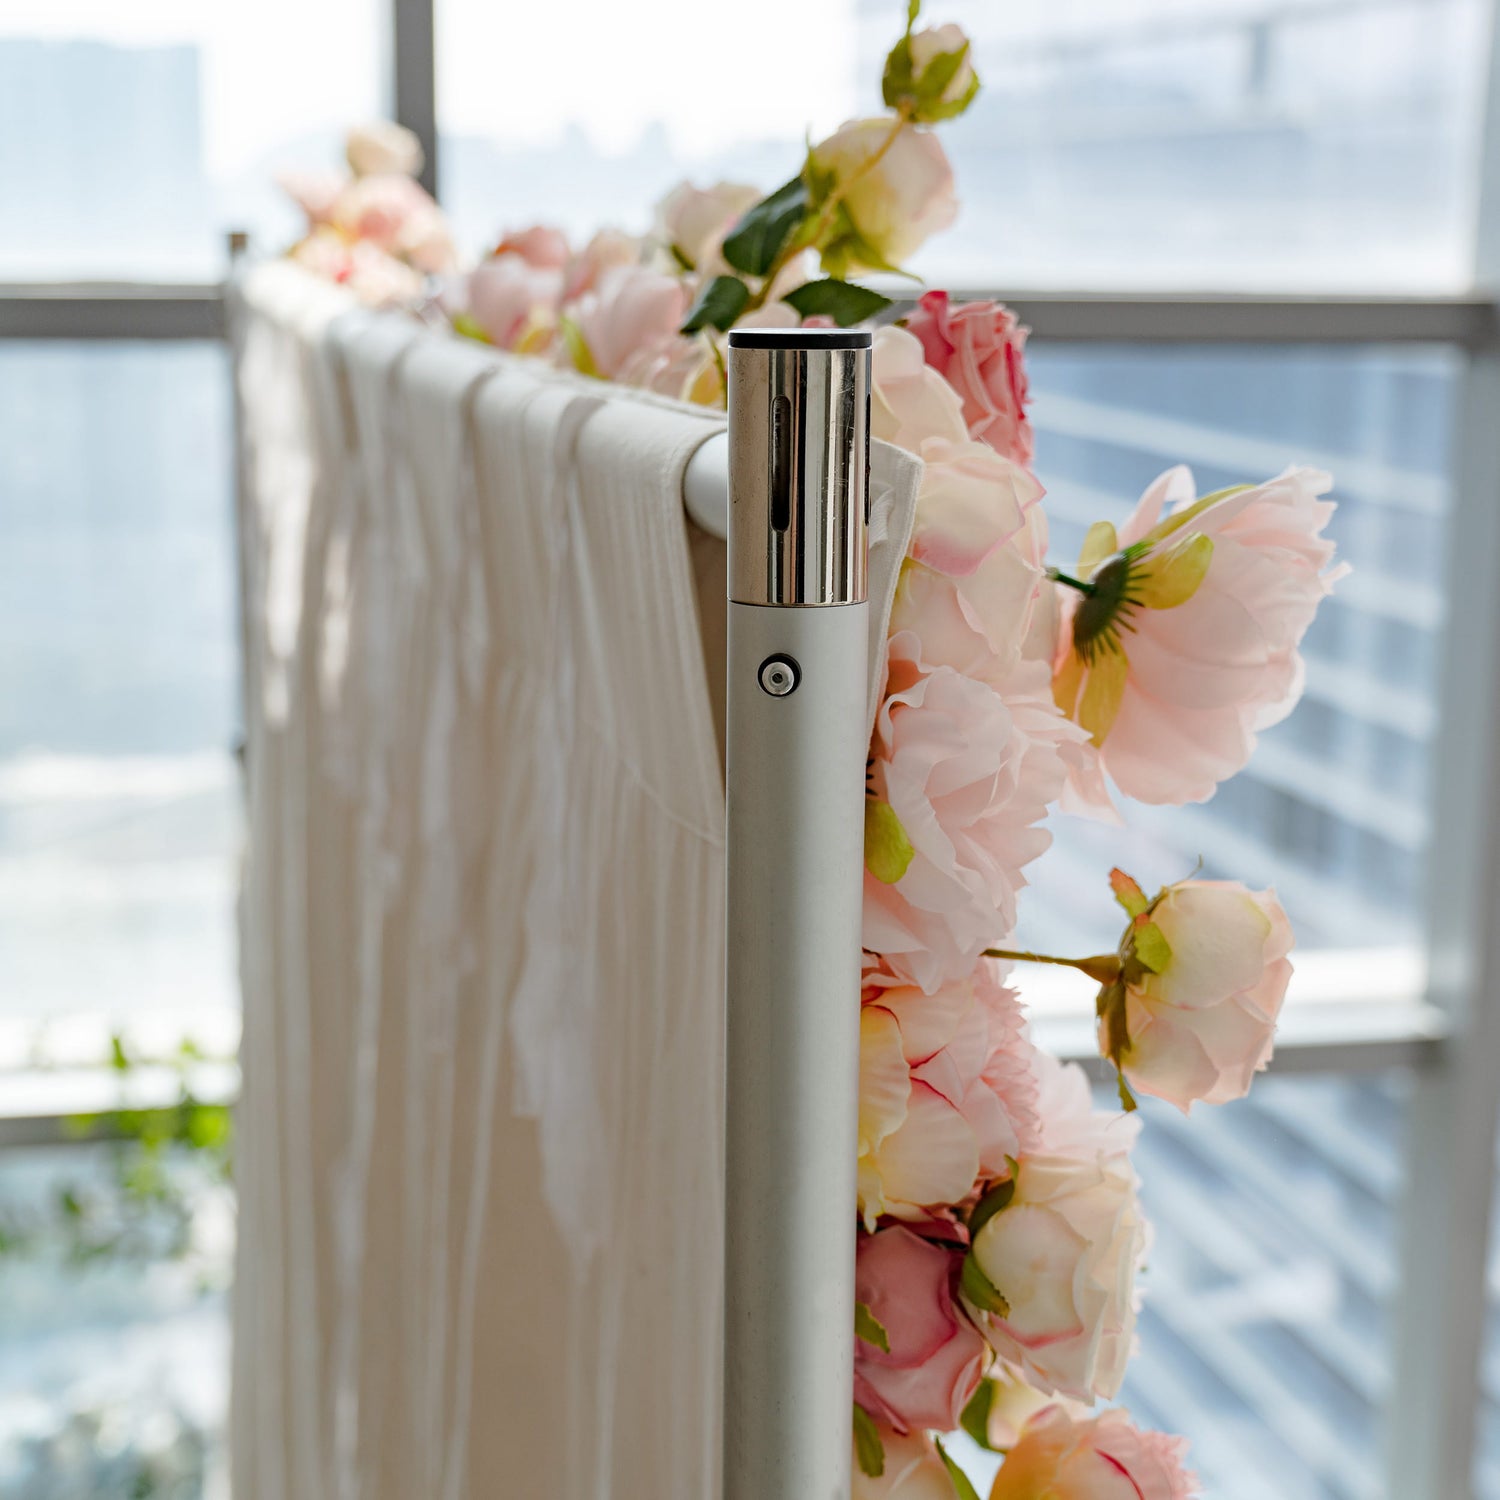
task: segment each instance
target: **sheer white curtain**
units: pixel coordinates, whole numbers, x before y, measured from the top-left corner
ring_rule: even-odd
[[[281,264],[249,275],[235,305],[247,615],[249,845],[243,894],[244,1092],[236,1151],[241,1205],[233,1423],[236,1494],[243,1500],[490,1496],[699,1500],[716,1492],[721,1224],[723,793],[716,718],[722,704],[723,544],[690,529],[680,505],[682,470],[722,417],[566,376],[352,307],[340,293]],[[874,462],[872,575],[879,639],[911,522],[917,466],[882,447]]]

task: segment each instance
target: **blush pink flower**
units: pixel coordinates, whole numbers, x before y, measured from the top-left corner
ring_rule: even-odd
[[[1033,475],[983,444],[930,437],[919,450],[926,466],[918,498],[909,555],[918,562],[957,578],[973,574],[987,557],[1024,528],[1027,513],[1045,493]]]
[[[395,172],[358,177],[346,186],[333,210],[332,222],[351,239],[366,241],[428,274],[443,274],[456,267],[456,255],[446,220],[438,206],[415,179]]]
[[[1084,1080],[1080,1068],[1064,1069],[1040,1052],[1036,1055],[1042,1125],[1040,1149],[1020,1157],[1009,1202],[979,1225],[971,1251],[977,1267],[1003,1304],[981,1316],[991,1348],[1030,1384],[1082,1401],[1112,1397],[1118,1392],[1133,1345],[1136,1315],[1135,1277],[1148,1244],[1148,1230],[1137,1199],[1137,1180],[1127,1152],[1135,1131],[1116,1127],[1122,1116],[1088,1109],[1086,1084],[1080,1112],[1076,1086]],[[1056,1124],[1049,1107],[1060,1105]]]
[[[959,397],[943,378],[926,363],[920,342],[902,327],[886,326],[874,331],[871,370],[871,435],[920,456],[925,440],[942,437],[950,442],[964,442],[968,434]]]
[[[676,339],[687,310],[689,292],[681,280],[640,266],[617,266],[604,272],[596,288],[581,300],[573,317],[581,346],[572,348],[574,362],[583,372],[614,380],[627,363],[656,352]]]
[[[642,242],[635,237],[614,229],[604,229],[597,232],[584,247],[568,262],[563,293],[565,302],[572,302],[595,290],[606,273],[613,270],[638,265],[642,255]]]
[[[556,325],[562,285],[562,271],[537,267],[513,252],[486,259],[467,276],[466,313],[493,344],[503,349],[533,352],[547,344]]]
[[[1270,1057],[1278,1018],[1292,970],[1288,955],[1294,943],[1290,924],[1273,891],[1253,892],[1237,882],[1187,880],[1168,886],[1149,902],[1134,881],[1117,870],[1112,877],[1119,898],[1132,919],[1121,945],[1121,977],[1101,990],[1100,1049],[1115,1062],[1131,1088],[1168,1100],[1186,1113],[1193,1102],[1224,1103],[1244,1096]]]
[[[872,1476],[862,1471],[856,1455],[852,1465],[852,1500],[954,1500],[953,1482],[930,1437],[924,1432],[918,1431],[903,1435],[884,1428],[880,1433],[883,1449],[883,1467],[880,1475]]]
[[[1029,466],[1035,453],[1033,433],[1025,412],[1028,390],[1023,351],[1028,332],[1009,309],[988,300],[952,305],[945,291],[930,291],[921,298],[917,309],[906,319],[906,327],[921,344],[927,364],[941,375],[959,396],[969,438],[987,444],[1018,465]]]
[[[890,623],[892,633],[909,630],[920,639],[924,662],[945,666],[994,685],[1011,676],[1019,663],[1043,588],[1047,530],[1039,486],[1027,472],[980,445],[931,439],[921,449],[926,460],[911,551],[900,576]]]
[[[1040,1136],[1032,1053],[1017,995],[999,984],[989,961],[981,961],[969,978],[947,982],[931,995],[880,968],[866,971],[861,1021],[859,1208],[870,1231],[881,1214],[920,1220],[925,1210],[962,1202],[980,1181],[1009,1176],[1008,1160],[1035,1146]]]
[[[534,225],[518,231],[507,232],[491,253],[496,258],[509,254],[517,256],[534,268],[561,271],[569,264],[572,254],[566,235],[560,228],[544,225]]]
[[[652,391],[679,400],[710,406],[722,405],[723,383],[711,351],[701,341],[677,335],[646,346],[627,357],[616,371],[615,379],[621,383]]]
[[[1089,533],[1077,570],[1090,594],[1063,587],[1054,690],[1060,708],[1091,733],[1104,770],[1122,792],[1149,803],[1176,804],[1203,800],[1250,759],[1258,731],[1286,716],[1300,695],[1304,668],[1298,647],[1319,606],[1345,569],[1330,568],[1335,546],[1321,535],[1336,506],[1320,498],[1332,485],[1328,474],[1296,467],[1259,486],[1230,490],[1195,501],[1191,473],[1179,466],[1155,481],[1120,532],[1100,522]]]
[[[903,630],[891,638],[888,680],[872,746],[871,785],[876,812],[868,813],[863,945],[930,994],[946,980],[966,978],[982,951],[1013,929],[1024,867],[1050,845],[1050,833],[1039,824],[1067,776],[1063,752],[1080,736],[1048,699],[1046,666],[1024,662],[999,689],[944,666],[928,667],[916,635]]]
[[[1076,1417],[1058,1405],[1046,1408],[1028,1423],[1020,1441],[1010,1451],[995,1480],[989,1500],[1191,1500],[1198,1492],[1197,1479],[1184,1468],[1187,1440],[1136,1428],[1124,1410],[1116,1408],[1091,1418]]]
[[[963,1255],[947,1246],[924,1239],[904,1227],[896,1226],[858,1237],[855,1295],[884,1330],[888,1350],[857,1339],[855,1359],[855,1401],[877,1420],[903,1434],[920,1429],[952,1430],[982,1377],[987,1355],[985,1342],[956,1305],[954,1287]]]

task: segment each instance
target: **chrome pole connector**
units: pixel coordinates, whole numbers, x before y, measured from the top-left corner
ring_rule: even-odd
[[[871,336],[868,330],[736,329],[728,335],[729,479],[729,598],[736,603],[791,606],[840,605],[863,602],[867,596],[868,449]]]

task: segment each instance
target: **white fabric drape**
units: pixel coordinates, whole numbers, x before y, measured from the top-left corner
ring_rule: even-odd
[[[241,282],[233,313],[242,440],[240,523],[246,606],[248,850],[243,888],[244,1086],[237,1143],[240,1220],[232,1436],[237,1500],[702,1499],[716,1493],[721,1223],[723,792],[716,717],[722,707],[723,545],[689,529],[679,500],[684,466],[722,417],[567,376],[352,306],[339,291],[275,264]],[[880,641],[912,515],[918,466],[878,445],[872,490],[874,628]]]

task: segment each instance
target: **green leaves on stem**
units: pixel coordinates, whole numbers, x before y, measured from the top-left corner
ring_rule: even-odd
[[[890,1352],[889,1336],[884,1326],[873,1314],[865,1303],[857,1301],[855,1313],[855,1332],[857,1338],[886,1353]]]
[[[743,280],[729,275],[719,275],[706,282],[700,289],[680,330],[685,335],[710,327],[723,331],[732,327],[750,300],[750,290]]]
[[[971,44],[967,38],[954,50],[935,52],[924,46],[921,57],[914,53],[912,30],[920,10],[920,0],[908,6],[907,29],[887,56],[882,82],[882,97],[888,108],[903,110],[914,123],[933,124],[960,116],[969,108],[980,89],[980,80],[970,61]]]
[[[933,1441],[953,1486],[957,1500],[980,1500],[969,1478],[947,1452],[941,1440],[935,1437]]]
[[[808,188],[803,176],[799,174],[748,210],[723,242],[722,254],[730,266],[749,275],[764,277],[769,273],[791,237],[806,218],[810,202]]]
[[[892,300],[868,288],[831,277],[806,283],[789,293],[782,299],[805,318],[820,315],[831,317],[840,327],[847,327],[869,319],[892,305]]]
[[[960,1417],[960,1427],[978,1446],[988,1451],[997,1451],[989,1440],[989,1421],[997,1390],[996,1383],[992,1379],[984,1378],[979,1383]]]
[[[884,1444],[874,1420],[863,1407],[856,1402],[853,1406],[853,1431],[856,1460],[862,1473],[871,1478],[877,1478],[883,1476],[885,1464]]]

